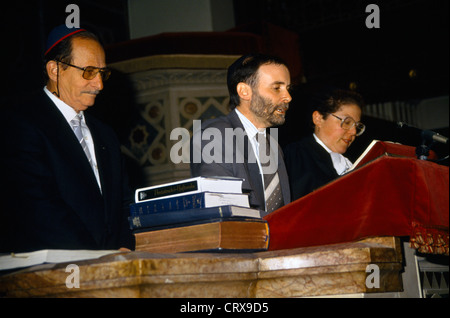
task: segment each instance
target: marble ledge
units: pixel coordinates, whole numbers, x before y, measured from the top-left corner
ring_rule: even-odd
[[[242,298],[261,297],[306,297],[326,295],[391,292],[396,292],[402,289],[401,275],[402,259],[398,252],[399,240],[395,238],[382,238],[351,243],[247,254],[213,254],[199,253],[157,254],[138,252],[124,253],[105,256],[100,259],[76,262],[80,269],[80,289],[68,289],[65,284],[68,274],[65,270],[67,264],[50,264],[34,267],[12,274],[0,277],[0,296],[7,297],[191,297],[207,298],[212,297]],[[366,268],[370,264],[376,264],[380,270],[380,287],[375,290],[368,289],[365,284],[367,275]]]

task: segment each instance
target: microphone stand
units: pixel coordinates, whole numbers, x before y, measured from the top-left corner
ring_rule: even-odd
[[[397,126],[400,128],[406,128],[412,132],[417,136],[420,134],[421,140],[421,144],[416,147],[415,154],[419,160],[428,160],[431,148],[436,142],[442,143],[448,145],[448,138],[432,131],[428,130],[422,130],[416,127],[410,126],[403,122],[397,122]],[[448,159],[448,155],[447,157],[442,160]],[[435,162],[442,161],[439,160]]]
[[[420,135],[421,135],[421,145],[417,146],[416,149],[416,155],[419,160],[427,160],[429,156],[429,153],[431,149],[435,142],[433,139],[432,135],[429,134],[428,131],[422,131]]]
[[[429,155],[429,152],[431,148],[431,145],[427,145],[426,140],[427,139],[422,137],[422,144],[416,147],[416,152],[415,150],[416,155],[419,160],[427,160]]]

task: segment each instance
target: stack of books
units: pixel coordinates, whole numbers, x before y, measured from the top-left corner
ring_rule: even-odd
[[[261,211],[250,208],[248,194],[242,193],[242,179],[234,178],[227,178],[197,177],[176,182],[138,189],[135,194],[135,203],[130,205],[130,212],[129,223],[136,239],[136,251],[144,251],[156,253],[168,253],[202,251],[254,251],[267,250],[269,242],[269,231],[267,222],[261,218]]]

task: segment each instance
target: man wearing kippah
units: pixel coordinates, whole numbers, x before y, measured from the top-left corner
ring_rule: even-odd
[[[127,223],[128,209],[132,196],[127,186],[126,172],[123,168],[119,142],[112,129],[84,111],[94,105],[96,97],[103,88],[104,81],[108,79],[110,72],[106,67],[104,50],[96,36],[84,29],[72,28],[63,25],[54,29],[49,35],[44,58],[46,84],[43,90],[5,110],[2,127],[2,188],[6,206],[1,213],[0,246],[0,252],[21,252],[45,249],[134,249],[133,239]]]

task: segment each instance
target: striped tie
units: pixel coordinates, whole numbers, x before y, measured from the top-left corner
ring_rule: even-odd
[[[266,201],[266,215],[281,207],[284,201],[279,180],[279,176],[277,170],[271,169],[269,167],[271,162],[273,164],[277,162],[277,158],[274,158],[274,154],[270,150],[270,146],[268,142],[266,137],[262,133],[258,133],[256,137],[259,144],[259,156],[262,169],[264,176],[265,199]]]
[[[94,165],[92,161],[92,158],[87,145],[85,139],[83,135],[81,126],[82,114],[77,114],[75,118],[70,121],[71,124],[75,134],[84,151],[89,162],[95,174],[95,170]]]

